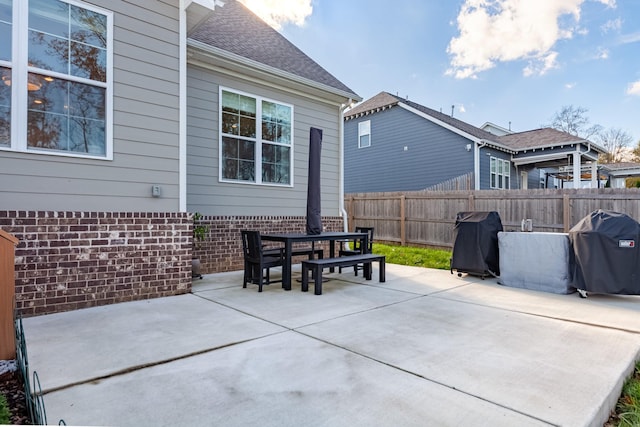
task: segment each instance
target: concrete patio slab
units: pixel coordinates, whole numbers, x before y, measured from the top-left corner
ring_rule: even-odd
[[[47,379],[41,383],[44,391],[117,373],[141,366],[152,364],[219,347],[280,332],[285,329],[276,325],[258,320],[191,294],[140,301],[98,307],[24,319],[24,325],[30,365]]]
[[[493,278],[475,286],[453,289],[449,292],[436,296],[441,298],[532,314],[582,323],[640,333],[640,296],[632,295],[620,295],[590,294],[588,298],[580,298],[578,293],[567,295],[561,295],[537,291],[525,290],[498,285]]]
[[[602,426],[619,395],[622,384],[640,355],[640,334],[635,326],[627,326],[638,310],[637,299],[593,295],[584,301],[573,295],[559,295],[503,287],[494,280],[455,275],[442,271],[387,265],[387,282],[367,281],[349,271],[329,274],[322,296],[301,292],[297,281],[292,291],[284,291],[279,284],[272,284],[259,294],[255,286],[242,289],[242,271],[209,276],[195,282],[192,295],[134,302],[24,319],[31,369],[39,371],[49,423],[63,419],[70,425],[246,425],[311,426],[466,425],[508,426],[537,425]]]
[[[240,286],[206,291],[196,291],[199,296],[235,309],[246,314],[290,328],[295,328],[399,302],[408,300],[420,296],[412,293],[369,286],[365,284],[345,282],[337,279],[333,279],[323,284],[323,295],[319,296],[313,294],[313,289],[309,292],[301,292],[299,283],[295,282],[291,291],[285,291],[277,284],[273,284],[264,288],[262,293],[257,292],[256,287],[244,289]]]
[[[82,425],[156,426],[199,425],[226,426],[342,426],[346,427],[384,425],[391,426],[455,426],[464,425],[487,426],[505,425],[516,426],[543,426],[547,424],[510,410],[392,368],[328,344],[290,331],[166,364],[107,379],[96,384],[87,384],[47,395],[45,399],[50,420],[64,419]]]
[[[627,371],[637,357],[640,346],[640,335],[590,326],[436,298],[421,298],[301,328],[297,331],[381,362],[415,374],[456,390],[541,419],[553,425],[579,426],[588,425],[591,420],[608,416],[610,391],[619,385],[619,373]],[[612,397],[617,400],[619,391]]]

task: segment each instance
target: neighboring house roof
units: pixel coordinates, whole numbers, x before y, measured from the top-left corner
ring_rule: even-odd
[[[189,34],[189,39],[239,56],[267,66],[329,87],[345,93],[357,100],[362,100],[358,95],[267,24],[236,0],[225,0],[223,7],[216,7],[215,12]]]
[[[636,176],[640,175],[640,163],[634,162],[619,162],[621,163],[616,163],[600,164],[601,169],[606,171],[611,176],[623,177],[628,176]]]
[[[508,146],[518,150],[556,146],[563,144],[588,143],[589,141],[562,131],[551,128],[542,128],[538,129],[504,135],[496,138],[498,141]]]
[[[401,97],[395,96],[387,92],[382,92],[353,108],[345,112],[345,119],[348,120],[389,108],[396,105],[403,105],[409,107],[427,115],[436,120],[476,138],[488,142],[498,142],[495,135],[448,115]]]
[[[552,128],[543,128],[499,136],[458,119],[451,116],[386,92],[381,92],[368,100],[345,112],[345,120],[353,119],[377,112],[398,105],[412,108],[437,121],[444,124],[451,129],[466,136],[470,136],[497,149],[514,153],[534,149],[539,149],[579,143],[589,145],[597,152],[602,153],[607,151],[593,142]],[[491,125],[496,126],[487,122],[484,126]]]
[[[380,92],[380,93],[344,112],[344,116],[346,120],[352,119],[378,111],[380,111],[398,104],[399,100],[400,99],[386,92]]]

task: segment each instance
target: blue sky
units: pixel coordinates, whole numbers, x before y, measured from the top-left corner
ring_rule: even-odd
[[[242,0],[299,48],[366,100],[383,90],[405,97],[428,107],[450,113],[453,105],[455,117],[477,126],[489,121],[515,131],[534,129],[550,123],[553,115],[566,105],[586,108],[591,124],[624,130],[632,136],[634,146],[640,138],[640,0],[393,0],[254,0]]]

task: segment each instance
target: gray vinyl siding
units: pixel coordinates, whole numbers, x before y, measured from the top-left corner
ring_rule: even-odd
[[[528,172],[528,188],[531,189],[537,189],[541,188],[540,179],[540,170],[535,168]]]
[[[207,215],[234,215],[251,216],[255,215],[302,216],[306,214],[308,152],[310,126],[323,129],[321,171],[322,198],[322,216],[335,216],[339,214],[339,162],[338,128],[340,117],[338,107],[253,82],[190,65],[188,69],[187,107],[187,183],[187,205],[189,211],[197,211]],[[219,90],[221,86],[293,105],[294,113],[294,156],[293,187],[286,187],[219,182],[219,142],[218,129]]]
[[[179,207],[179,19],[178,1],[141,0],[136,2],[117,0],[93,0],[86,3],[114,12],[113,43],[113,160],[100,160],[7,151],[0,151],[0,209],[41,210],[147,211],[177,211]],[[162,198],[151,198],[151,184],[161,185]]]
[[[466,147],[471,141],[400,107],[393,108],[354,119],[345,122],[345,193],[400,191],[420,190],[473,171],[473,149],[467,152]],[[371,121],[371,147],[358,148],[358,123],[367,120]]]

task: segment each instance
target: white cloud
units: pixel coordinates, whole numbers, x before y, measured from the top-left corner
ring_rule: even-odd
[[[605,60],[609,58],[609,50],[605,48],[600,48],[598,51],[596,58],[598,59]]]
[[[529,63],[522,72],[526,75],[543,74],[557,66],[557,52],[551,50],[558,40],[571,38],[575,32],[580,30],[576,25],[580,19],[580,7],[585,0],[465,0],[457,18],[458,36],[451,39],[447,51],[451,57],[450,67],[446,74],[461,78],[476,77],[478,73],[495,67],[496,63],[528,59]],[[597,0],[610,5],[610,0]],[[568,21],[573,21],[574,26],[566,25]],[[565,24],[560,26],[560,17]],[[566,17],[573,18],[567,21]]]
[[[465,104],[460,104],[458,110],[459,108],[460,113],[466,113],[466,109],[464,105]]]
[[[627,34],[620,37],[619,42],[621,44],[626,44],[635,43],[640,41],[640,32],[634,32],[636,33]]]
[[[622,21],[621,17],[616,19],[607,21],[604,25],[601,26],[601,31],[606,34],[607,33],[611,31],[616,31],[616,32],[620,30],[622,26]]]
[[[633,95],[640,96],[640,79],[639,81],[633,82],[629,84],[626,93],[629,95]]]
[[[280,29],[284,24],[291,23],[298,26],[303,26],[307,17],[311,15],[313,10],[311,0],[240,0],[245,6],[251,10],[268,24],[276,29]]]
[[[617,0],[596,0],[610,8],[616,8],[617,4],[616,3]]]
[[[557,61],[558,52],[553,51],[549,51],[546,55],[537,57],[529,61],[528,65],[523,69],[523,76],[528,77],[534,75],[543,75],[554,68],[558,68]]]
[[[577,84],[578,83],[572,82],[565,84],[565,88],[569,90],[573,89]]]

